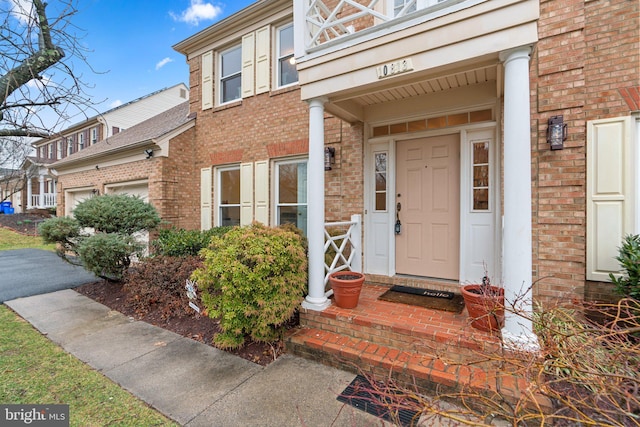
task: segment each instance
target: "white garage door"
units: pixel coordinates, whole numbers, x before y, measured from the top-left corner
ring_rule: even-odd
[[[93,188],[76,189],[65,190],[65,216],[72,216],[73,211],[78,204],[84,200],[89,198],[94,197]]]
[[[149,197],[148,182],[137,182],[135,183],[129,183],[113,184],[106,186],[106,192],[110,194],[126,194],[140,197],[143,201],[148,202]]]

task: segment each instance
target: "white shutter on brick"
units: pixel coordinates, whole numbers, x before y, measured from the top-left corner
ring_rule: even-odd
[[[270,60],[271,56],[270,35],[270,27],[266,26],[256,31],[256,94],[268,92],[270,88]]]
[[[201,230],[209,230],[212,226],[212,168],[201,168],[201,186],[200,184],[201,192],[200,196],[201,214]]]
[[[610,281],[608,273],[618,273],[620,269],[618,262],[614,259],[625,235],[633,232],[634,223],[633,212],[634,207],[633,162],[631,139],[631,117],[620,117],[608,119],[590,121],[587,125],[587,279],[597,281]]]
[[[202,55],[202,65],[201,63],[202,81],[201,87],[202,93],[202,110],[208,109],[213,107],[213,52],[209,51]]]
[[[240,165],[240,210],[241,208],[240,217],[240,224],[242,226],[251,224],[253,220],[253,163],[244,163]]]
[[[255,220],[267,225],[268,224],[269,204],[269,175],[268,160],[263,161],[259,161],[255,163]]]
[[[255,33],[246,34],[242,39],[242,70],[241,74],[242,86],[242,98],[254,95],[254,80],[255,58]]]

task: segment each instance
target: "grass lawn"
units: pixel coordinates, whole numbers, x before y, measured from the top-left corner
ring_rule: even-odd
[[[53,251],[55,250],[55,244],[44,244],[42,238],[38,236],[26,236],[5,228],[0,228],[0,251],[17,249],[30,248],[41,249]]]
[[[5,306],[0,305],[0,402],[4,404],[70,404],[70,426],[176,426],[176,424],[139,400],[99,373],[72,356],[40,334],[40,333]]]

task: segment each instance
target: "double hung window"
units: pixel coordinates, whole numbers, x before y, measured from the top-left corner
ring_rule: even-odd
[[[234,47],[220,53],[220,83],[219,81],[220,95],[219,102],[222,104],[230,102],[241,98],[241,79],[242,51],[241,44]]]
[[[218,185],[218,189],[217,194],[219,194],[217,222],[217,226],[231,226],[240,225],[240,170],[239,166],[231,166],[217,169]]]
[[[279,87],[290,85],[296,83],[298,80],[298,74],[295,63],[294,52],[293,23],[288,25],[278,28],[277,33],[277,81]]]
[[[307,225],[307,159],[298,159],[286,161],[276,163],[275,171],[276,185],[276,219],[277,225],[291,223],[302,230],[306,235]]]

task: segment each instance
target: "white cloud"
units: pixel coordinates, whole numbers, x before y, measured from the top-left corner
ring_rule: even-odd
[[[11,11],[11,15],[20,22],[26,26],[30,21],[30,17],[32,10],[32,4],[31,0],[9,0]]]
[[[208,20],[212,20],[219,16],[222,12],[222,7],[216,6],[209,2],[205,2],[202,0],[191,0],[190,6],[185,10],[179,14],[176,14],[170,11],[170,14],[174,20],[184,22],[193,25],[198,25],[200,21]]]
[[[174,61],[172,58],[167,57],[163,59],[156,64],[155,69],[158,70],[165,66],[165,65]]]
[[[124,103],[122,101],[118,99],[110,103],[109,107],[111,108],[115,108],[120,106]]]

